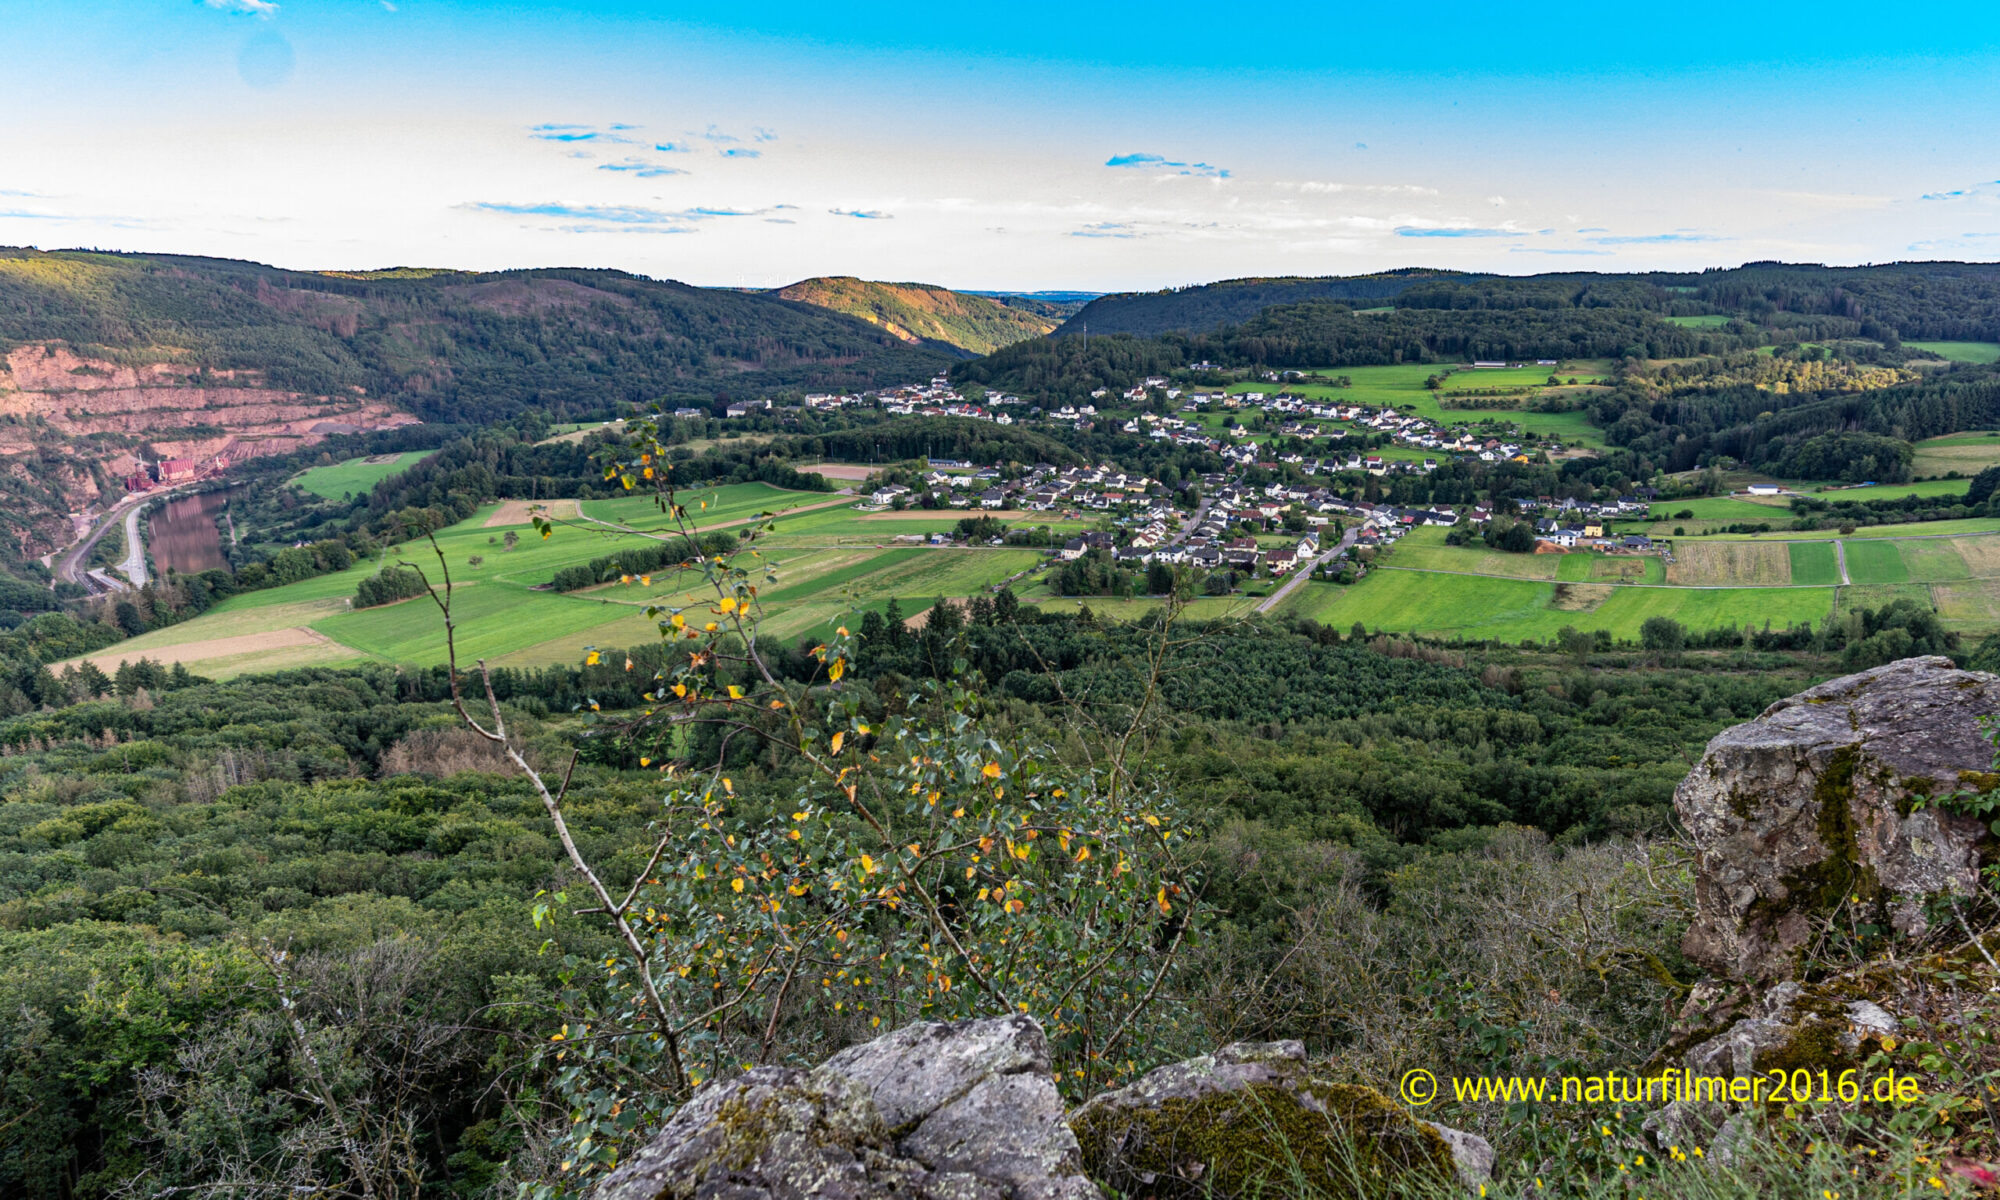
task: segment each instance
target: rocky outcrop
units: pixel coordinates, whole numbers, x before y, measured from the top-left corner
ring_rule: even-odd
[[[1662,1149],[1702,1144],[1711,1160],[1726,1164],[1754,1135],[1769,1100],[1753,1091],[1730,1095],[1732,1082],[1768,1084],[1776,1071],[1836,1080],[1849,1070],[1860,1085],[1863,1065],[1914,1027],[1935,1027],[1965,1020],[1960,989],[1981,996],[1997,980],[1988,948],[1936,938],[1924,942],[1927,903],[1942,894],[1971,894],[1993,842],[1982,823],[1921,802],[1961,790],[2000,787],[1981,721],[2000,711],[2000,676],[1959,670],[1943,657],[1920,657],[1829,681],[1771,706],[1756,720],[1718,735],[1676,793],[1676,809],[1696,848],[1695,917],[1682,945],[1687,955],[1713,973],[1691,989],[1672,1037],[1646,1071],[1671,1082],[1662,1093],[1674,1099],[1647,1117],[1645,1127]],[[1836,971],[1812,970],[1805,957],[1833,918],[1848,932],[1863,923],[1894,934],[1913,952]]]
[[[1911,934],[1922,933],[1924,898],[1946,891],[1969,893],[1976,886],[1981,823],[1913,802],[1970,786],[1993,787],[1993,746],[1982,737],[1979,720],[2000,711],[2000,676],[1957,670],[1947,658],[1925,656],[1832,680],[1773,705],[1755,720],[1719,734],[1675,794],[1675,807],[1697,853],[1696,914],[1682,945],[1688,957],[1728,980],[1775,982],[1795,975],[1799,954],[1822,920],[1847,905],[1858,918]]]
[[[1161,1069],[1066,1116],[1055,1086],[1046,1037],[1032,1018],[912,1025],[842,1052],[812,1071],[764,1067],[702,1089],[648,1144],[597,1185],[592,1200],[775,1200],[809,1196],[860,1200],[1102,1200],[1093,1176],[1129,1195],[1226,1199],[1290,1182],[1272,1167],[1295,1161],[1309,1183],[1329,1197],[1376,1195],[1389,1177],[1413,1172],[1477,1185],[1491,1174],[1492,1150],[1478,1137],[1414,1120],[1373,1090],[1312,1077],[1300,1043],[1241,1044]]]
[[[757,1200],[808,1196],[860,1200],[1099,1200],[1098,1188],[1082,1175],[1077,1142],[1064,1118],[1045,1035],[1031,1018],[912,1025],[843,1052],[811,1072],[765,1067],[707,1087],[679,1111],[651,1143],[598,1185],[594,1200]]]
[[[1121,1193],[1190,1200],[1276,1194],[1301,1185],[1320,1196],[1372,1196],[1393,1178],[1420,1175],[1477,1186],[1490,1176],[1494,1153],[1482,1138],[1414,1119],[1374,1089],[1313,1077],[1300,1042],[1238,1043],[1208,1055],[1159,1068],[1128,1087],[1098,1096],[1071,1117],[1089,1174]]]

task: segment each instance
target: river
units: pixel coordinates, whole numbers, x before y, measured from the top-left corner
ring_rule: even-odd
[[[183,574],[227,567],[216,525],[216,516],[226,503],[226,492],[209,492],[170,500],[150,517],[149,541],[154,563],[162,574],[170,569]]]

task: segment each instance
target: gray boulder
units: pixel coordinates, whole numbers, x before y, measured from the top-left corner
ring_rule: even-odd
[[[1729,980],[1760,983],[1790,978],[1817,922],[1846,903],[1905,934],[1923,933],[1922,899],[1942,891],[1969,893],[1976,886],[1981,823],[1911,803],[1914,799],[2000,783],[1992,773],[1993,747],[1982,736],[1979,720],[2000,711],[2000,676],[1958,670],[1945,658],[1923,656],[1829,681],[1771,706],[1754,721],[1725,731],[1710,742],[1701,761],[1676,790],[1675,808],[1696,849],[1696,915],[1682,945],[1688,957]]]
[[[843,1052],[811,1071],[764,1067],[705,1087],[675,1114],[650,1143],[597,1185],[593,1200],[789,1200],[816,1197],[847,1200],[1101,1200],[1099,1191],[1081,1172],[1080,1154],[1052,1080],[1047,1040],[1034,1020],[1017,1018],[910,1026]]]

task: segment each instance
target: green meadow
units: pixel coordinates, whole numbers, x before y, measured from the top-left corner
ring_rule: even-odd
[[[392,455],[357,457],[335,464],[311,468],[293,477],[291,482],[303,490],[325,499],[340,499],[345,496],[362,494],[381,481],[406,469],[433,452],[429,451],[411,451]]]
[[[2000,465],[2000,432],[1975,432],[1948,435],[1915,443],[1913,470],[1918,476],[1938,476],[1954,471],[1970,476],[1990,466]]]
[[[1984,342],[1950,341],[1914,341],[1902,343],[1909,349],[1925,352],[1950,361],[1983,364],[2000,362],[2000,344]]]
[[[921,520],[870,522],[839,497],[743,483],[688,493],[681,497],[698,523],[746,522],[761,511],[836,501],[836,505],[779,521],[814,522],[812,530],[759,543],[736,556],[759,587],[758,613],[765,637],[808,637],[852,615],[897,600],[907,617],[923,612],[937,597],[967,597],[1040,564],[1043,555],[1029,548],[895,546],[895,534],[950,528],[964,513],[922,514]],[[641,645],[658,634],[645,606],[707,604],[697,577],[666,573],[566,594],[536,590],[558,571],[647,541],[569,517],[545,540],[529,525],[488,526],[487,521],[507,509],[491,505],[436,535],[453,582],[460,662],[484,658],[499,665],[530,666],[578,661],[588,648]],[[427,543],[406,544],[346,571],[230,598],[198,618],[133,639],[93,657],[109,668],[125,657],[185,662],[195,672],[220,677],[285,667],[369,660],[419,666],[443,662],[445,649],[437,608],[426,596],[356,612],[349,605],[358,583],[386,562],[413,562],[438,579],[438,562]],[[586,501],[584,512],[604,519],[645,517],[644,500]],[[515,549],[505,548],[509,531],[519,535]]]
[[[1351,587],[1316,582],[1305,585],[1284,604],[1284,612],[1345,629],[1358,622],[1369,629],[1499,641],[1548,640],[1566,626],[1587,631],[1605,630],[1618,638],[1636,638],[1645,619],[1668,616],[1692,630],[1772,624],[1782,626],[1805,620],[1819,626],[1832,611],[1835,588],[1823,587],[1704,589],[1517,580],[1392,569],[1379,570]]]
[[[1833,545],[1823,542],[1790,544],[1788,552],[1793,585],[1820,586],[1841,583],[1837,556]]]

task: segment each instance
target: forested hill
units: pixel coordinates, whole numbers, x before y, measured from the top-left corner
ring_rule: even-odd
[[[428,421],[482,422],[506,418],[526,408],[590,415],[620,402],[675,396],[748,397],[779,387],[864,387],[926,378],[955,356],[935,348],[914,345],[859,318],[766,294],[707,289],[604,270],[301,272],[224,259],[0,248],[0,355],[22,344],[65,342],[85,353],[136,364],[167,359],[209,369],[254,369],[272,386],[319,396],[364,393],[393,403]]]
[[[1926,262],[1845,268],[1766,262],[1696,273],[1595,274],[1567,273],[1521,277],[1479,276],[1439,271],[1407,270],[1367,276],[1302,279],[1239,279],[1168,291],[1105,296],[1093,301],[1057,331],[1065,335],[1204,333],[1247,322],[1269,308],[1317,300],[1335,300],[1355,309],[1392,304],[1397,308],[1483,308],[1626,307],[1679,316],[1723,315],[1811,336],[1959,340],[2000,340],[2000,264]]]
[[[928,344],[981,355],[1008,344],[1047,334],[1061,323],[1043,311],[1054,306],[1015,306],[982,296],[965,294],[928,284],[872,282],[851,277],[816,277],[775,290],[777,296],[860,318],[911,344]]]
[[[1269,307],[1318,300],[1337,300],[1358,307],[1388,303],[1413,284],[1428,279],[1460,279],[1468,277],[1456,272],[1415,269],[1354,277],[1313,277],[1243,278],[1160,292],[1114,294],[1093,299],[1056,331],[1062,335],[1131,333],[1144,335],[1171,332],[1202,332],[1245,321]]]

